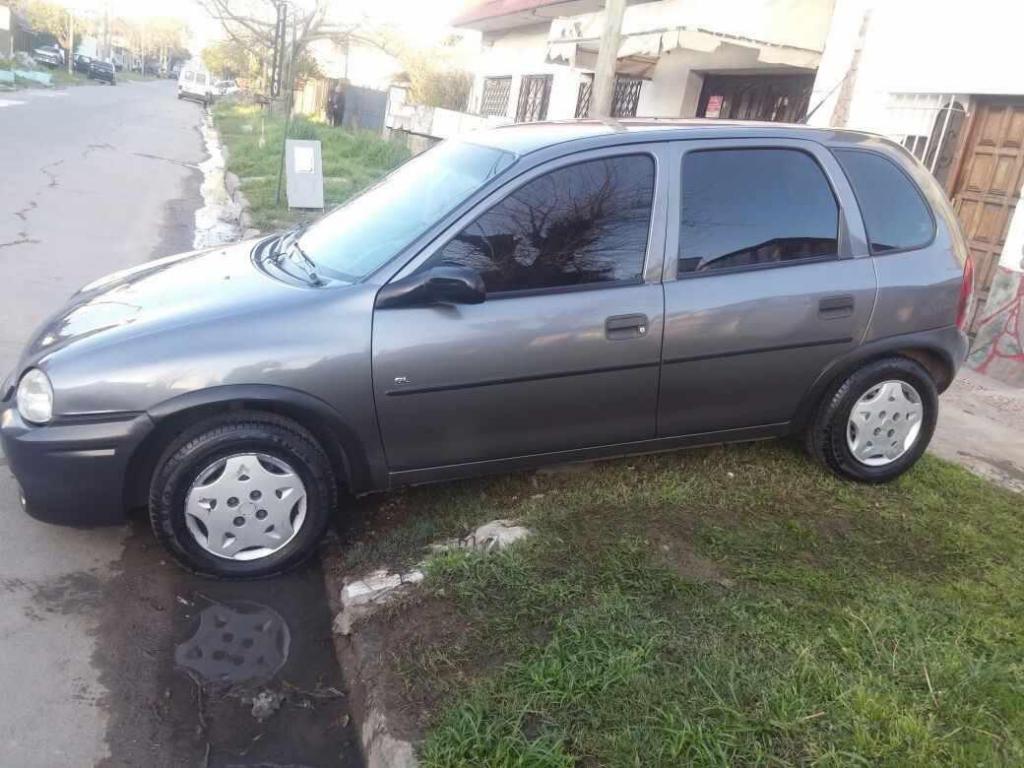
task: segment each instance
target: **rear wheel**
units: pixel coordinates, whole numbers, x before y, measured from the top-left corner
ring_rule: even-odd
[[[863,482],[878,483],[890,481],[909,469],[925,451],[935,428],[938,411],[938,396],[934,382],[926,370],[916,362],[902,357],[894,357],[868,363],[827,392],[807,433],[806,441],[809,452],[838,475]]]
[[[337,501],[336,482],[328,459],[314,437],[293,421],[272,415],[250,413],[216,417],[185,432],[168,446],[153,476],[150,494],[150,519],[155,534],[181,564],[200,574],[229,577],[263,577],[287,570],[306,560],[314,551]]]

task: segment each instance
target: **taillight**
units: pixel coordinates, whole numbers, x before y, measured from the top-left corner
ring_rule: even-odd
[[[969,253],[965,261],[961,287],[959,295],[956,319],[956,325],[961,330],[966,330],[966,326],[970,319],[971,311],[973,307],[974,289],[974,270],[973,259]]]

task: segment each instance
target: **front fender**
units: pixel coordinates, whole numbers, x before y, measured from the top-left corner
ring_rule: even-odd
[[[333,459],[340,462],[349,489],[355,494],[382,488],[386,477],[386,468],[370,458],[369,445],[373,437],[361,435],[345,421],[341,414],[327,402],[305,392],[284,386],[264,384],[239,384],[218,386],[194,391],[170,398],[148,409],[147,413],[157,426],[170,424],[192,412],[213,408],[226,410],[235,409],[265,410],[288,416],[302,425],[319,439]]]

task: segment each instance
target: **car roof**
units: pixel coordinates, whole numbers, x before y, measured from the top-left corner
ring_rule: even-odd
[[[780,138],[813,140],[822,143],[847,142],[858,143],[869,137],[875,139],[883,138],[862,132],[829,128],[815,128],[800,124],[712,119],[640,118],[621,119],[584,119],[523,123],[480,130],[464,136],[469,141],[521,155],[562,144],[589,139],[588,144],[600,146],[651,140],[737,138]]]

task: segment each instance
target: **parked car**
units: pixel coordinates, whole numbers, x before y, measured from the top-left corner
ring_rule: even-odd
[[[74,70],[80,73],[88,75],[93,58],[83,54],[75,54],[74,59]]]
[[[216,83],[216,95],[219,97],[223,97],[232,95],[238,93],[240,90],[235,80],[221,80]]]
[[[195,100],[208,105],[213,103],[216,93],[216,84],[212,77],[206,70],[186,65],[182,70],[178,79],[178,98]]]
[[[63,50],[56,46],[45,46],[33,50],[32,56],[37,62],[50,67],[62,67],[65,62],[64,54]]]
[[[90,63],[88,75],[89,78],[114,85],[116,84],[115,66],[111,63],[97,59],[93,59]]]
[[[585,121],[500,128],[441,143],[306,229],[141,264],[88,285],[35,334],[2,390],[0,437],[30,514],[49,521],[78,525],[120,522],[129,508],[147,505],[156,537],[189,569],[222,576],[266,576],[308,557],[339,503],[339,485],[352,494],[562,462],[790,435],[801,436],[812,455],[841,477],[872,483],[891,481],[918,461],[933,434],[940,392],[950,385],[968,349],[965,325],[973,299],[972,264],[955,216],[939,185],[907,151],[890,141],[862,133],[746,123]]]

